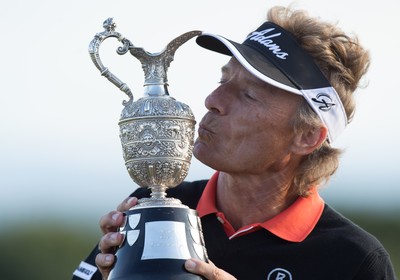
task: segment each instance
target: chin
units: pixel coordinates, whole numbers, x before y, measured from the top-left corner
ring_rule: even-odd
[[[204,164],[210,167],[212,167],[212,161],[214,161],[210,158],[206,155],[210,153],[204,152],[204,150],[200,148],[198,149],[196,149],[196,145],[193,149],[193,157],[194,157],[199,161]]]
[[[198,155],[194,155],[195,158],[200,162],[205,165],[214,170],[221,170],[221,168],[222,166],[213,158],[206,156]]]
[[[202,158],[201,148],[197,147],[199,146],[195,144],[195,146],[193,148],[193,157],[194,157],[198,160],[203,163],[202,159],[203,157]]]
[[[193,156],[202,163],[213,169],[217,169],[217,167],[218,157],[214,156],[216,155],[215,151],[216,150],[211,148],[208,142],[205,142],[200,139],[196,139],[196,140],[193,147]]]

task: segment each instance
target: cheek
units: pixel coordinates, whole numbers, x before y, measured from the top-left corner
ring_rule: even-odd
[[[249,127],[253,127],[252,129],[248,130],[246,135],[242,135],[250,143],[248,143],[256,153],[261,152],[274,153],[270,149],[276,150],[280,150],[290,144],[293,137],[293,130],[286,116],[283,118],[277,115],[269,116],[264,115],[266,114],[258,113],[253,120],[254,122],[249,124]]]

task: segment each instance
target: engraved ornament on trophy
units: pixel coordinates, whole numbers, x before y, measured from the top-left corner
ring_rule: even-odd
[[[207,261],[207,256],[200,221],[196,211],[183,204],[177,199],[166,196],[166,190],[180,184],[187,175],[191,160],[195,129],[194,115],[189,107],[169,96],[167,80],[167,70],[174,57],[175,51],[184,43],[194,37],[200,35],[201,31],[193,31],[185,33],[171,41],[161,53],[150,53],[139,47],[135,47],[132,43],[115,30],[115,24],[111,17],[102,24],[105,30],[95,35],[89,46],[89,53],[94,64],[105,77],[128,96],[129,100],[123,102],[124,107],[119,122],[120,136],[126,168],[133,181],[143,188],[151,188],[151,197],[140,199],[137,205],[126,212],[125,224],[119,229],[126,237],[116,253],[116,261],[108,279],[118,280],[139,279],[203,279],[199,276],[189,273],[184,268],[184,262],[191,257]],[[141,62],[145,75],[144,96],[134,102],[131,89],[102,64],[99,54],[99,47],[104,40],[111,37],[116,38],[123,44],[116,50],[119,55],[129,52]]]

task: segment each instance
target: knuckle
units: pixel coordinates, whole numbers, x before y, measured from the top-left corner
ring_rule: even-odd
[[[214,267],[213,270],[212,274],[213,278],[211,278],[217,280],[221,279],[220,276],[221,278],[221,274],[218,268]]]
[[[121,213],[117,211],[112,211],[107,214],[101,217],[100,222],[99,220],[99,225],[103,233],[113,232],[116,231],[116,230],[119,225],[117,224],[119,219],[118,218]]]
[[[127,197],[127,198],[123,200],[124,201],[120,203],[117,208],[118,211],[123,212],[129,210],[135,203],[136,205],[135,201],[137,201],[137,198],[135,197]]]
[[[98,247],[101,252],[104,253],[106,249],[107,246],[106,245],[104,241],[104,237],[102,237],[99,242],[99,243]]]
[[[120,242],[120,237],[119,239],[118,233],[111,232],[106,234],[100,239],[99,246],[99,247],[102,253],[109,253],[114,251],[116,246],[118,246]]]
[[[100,227],[103,227],[105,223],[106,217],[108,215],[104,215],[100,218],[99,222],[98,222]]]
[[[96,265],[100,268],[98,269],[104,270],[109,266],[105,260],[106,260],[105,256],[106,255],[101,253],[96,256],[95,261]]]
[[[119,204],[117,207],[117,211],[122,212],[124,211],[124,207],[123,203]]]
[[[102,254],[100,253],[96,255],[95,260],[96,265],[100,268],[101,266],[102,268],[102,263],[101,258],[102,260]]]
[[[128,197],[126,198],[118,205],[117,210],[121,212],[127,210],[126,208],[126,204],[127,205],[130,198]]]
[[[109,274],[111,270],[114,259],[112,255],[98,254],[95,259],[96,266],[98,267],[99,271],[102,275],[102,279],[107,279]]]

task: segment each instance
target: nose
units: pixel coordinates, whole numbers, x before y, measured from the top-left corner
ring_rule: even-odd
[[[205,102],[205,107],[210,111],[216,112],[216,113],[220,114],[224,114],[226,113],[229,100],[227,96],[226,88],[222,85],[220,85],[210,94],[206,97]]]

